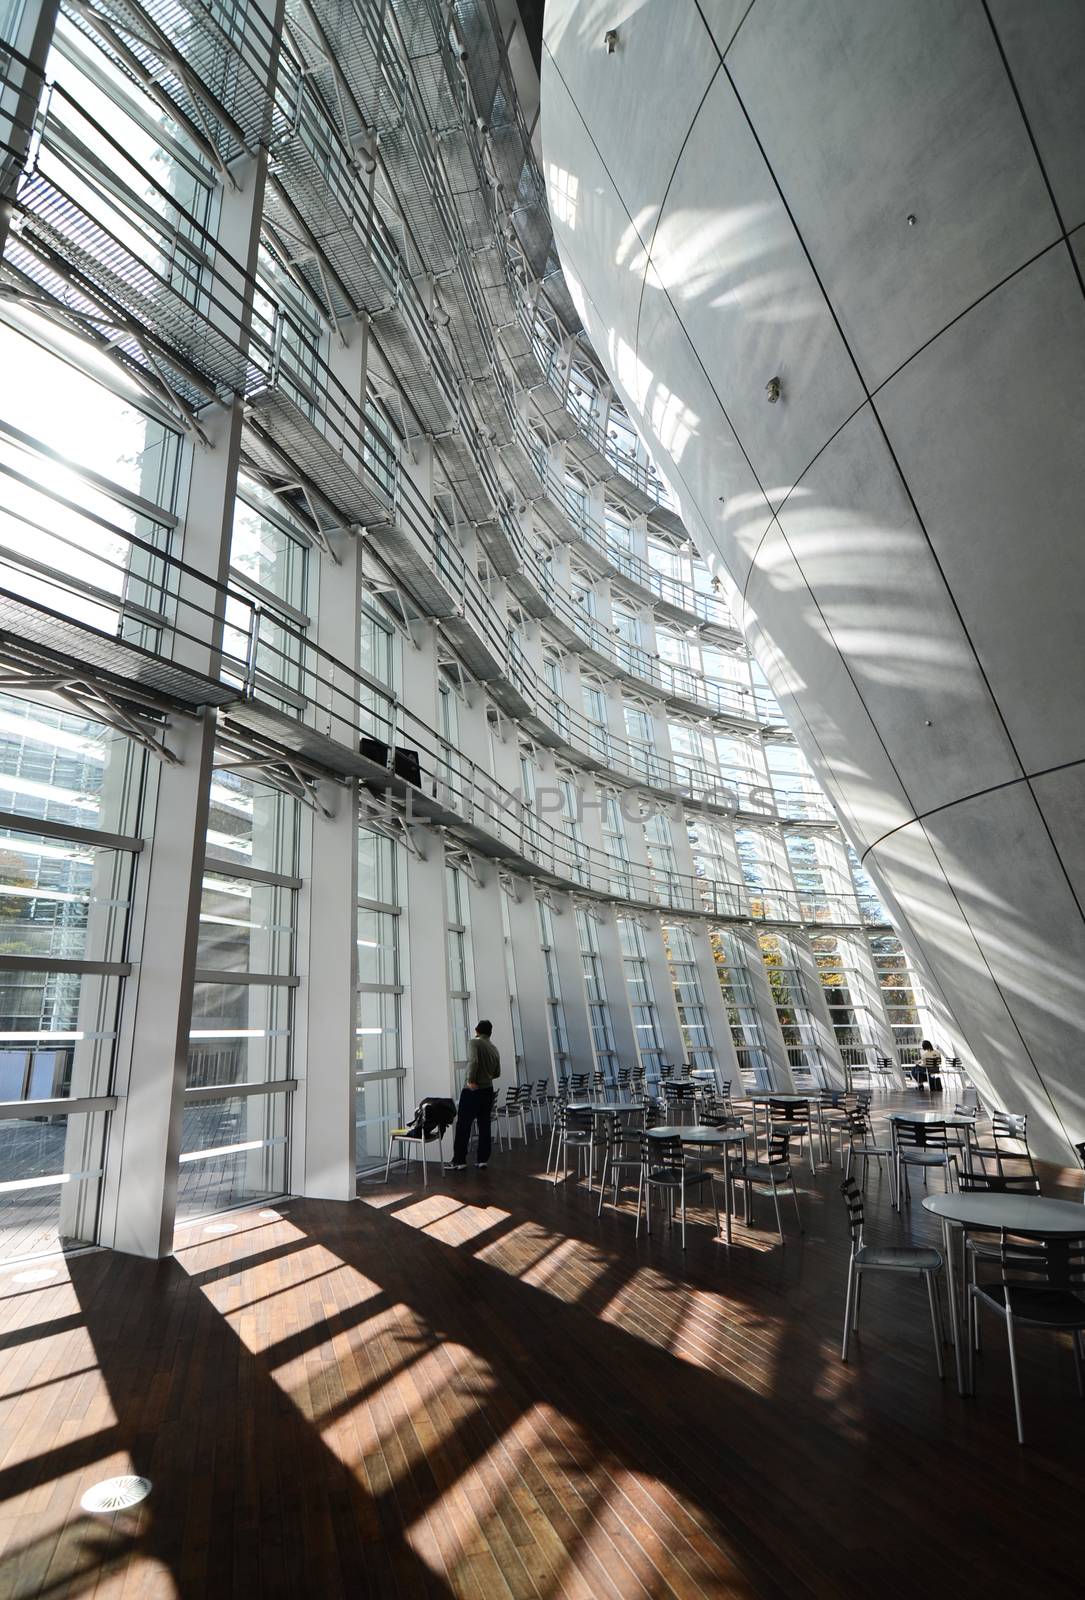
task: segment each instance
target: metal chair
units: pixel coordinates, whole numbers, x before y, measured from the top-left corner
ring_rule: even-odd
[[[974,1305],[977,1323],[980,1306],[1001,1315],[1006,1327],[1018,1442],[1024,1444],[1023,1420],[1016,1355],[1015,1329],[1018,1325],[1071,1333],[1078,1393],[1085,1399],[1083,1368],[1083,1336],[1085,1329],[1085,1240],[1035,1235],[1010,1238],[1003,1229],[999,1238],[1000,1280],[996,1283],[971,1283],[968,1288],[970,1311]],[[968,1340],[968,1390],[974,1391],[974,1340]]]
[[[898,1210],[905,1196],[910,1200],[908,1169],[913,1167],[923,1170],[925,1184],[927,1171],[936,1167],[944,1169],[946,1192],[952,1192],[952,1177],[958,1171],[955,1149],[951,1143],[944,1122],[924,1122],[898,1121],[893,1124],[896,1180],[896,1203]]]
[[[869,1246],[864,1243],[864,1209],[862,1196],[853,1179],[846,1177],[840,1188],[847,1211],[850,1236],[850,1248],[841,1357],[842,1362],[848,1362],[851,1335],[858,1329],[862,1274],[871,1271],[889,1271],[923,1275],[926,1283],[939,1379],[944,1377],[941,1323],[935,1286],[936,1277],[943,1264],[942,1254],[933,1247],[909,1246]]]
[[[879,1145],[875,1141],[868,1112],[855,1109],[848,1112],[845,1130],[849,1141],[847,1155],[844,1165],[844,1181],[851,1179],[853,1161],[857,1158],[862,1158],[860,1185],[865,1190],[870,1159],[875,1159],[879,1164],[884,1158],[887,1167],[891,1204],[896,1205],[896,1196],[894,1182],[895,1153],[892,1145]],[[843,1152],[843,1136],[840,1146]]]
[[[715,1213],[717,1234],[720,1226],[718,1207],[711,1172],[688,1166],[679,1135],[664,1139],[653,1139],[644,1132],[641,1136],[641,1177],[638,1187],[637,1238],[639,1234],[642,1204],[646,1215],[646,1232],[651,1233],[651,1192],[653,1188],[668,1194],[672,1227],[674,1202],[677,1196],[680,1206],[682,1250],[686,1249],[686,1189],[709,1183]]]
[[[998,1173],[1002,1174],[1008,1162],[1025,1160],[1031,1170],[1033,1165],[1027,1138],[1027,1115],[994,1111],[991,1115],[991,1131],[992,1143],[986,1147],[977,1143],[973,1146],[972,1155],[979,1158],[985,1171],[989,1163],[993,1163]]]
[[[958,1192],[981,1192],[1028,1195],[1035,1196],[1041,1193],[1039,1180],[1034,1173],[1008,1174],[991,1174],[984,1171],[963,1171],[958,1176]],[[965,1236],[966,1278],[971,1283],[976,1282],[977,1265],[982,1262],[991,1263],[1001,1261],[1001,1235],[999,1230],[989,1230],[987,1234],[969,1231]],[[969,1334],[979,1350],[979,1319],[972,1316],[972,1307],[969,1303]]]
[[[813,1126],[809,1101],[792,1102],[770,1098],[768,1108],[769,1134],[785,1134],[789,1137],[807,1141],[807,1154],[812,1175],[816,1172],[816,1163],[814,1155]]]
[[[622,1175],[630,1170],[640,1175],[642,1168],[642,1134],[640,1130],[624,1127],[617,1113],[609,1112],[597,1117],[594,1131],[597,1144],[602,1152],[599,1195],[597,1215],[601,1215],[602,1206],[608,1181],[612,1182],[613,1190],[611,1204],[618,1207]]]
[[[695,1114],[695,1090],[693,1086],[665,1081],[662,1086],[664,1102],[669,1115],[673,1115],[676,1121],[684,1123],[687,1119],[687,1113],[692,1110]]]
[[[526,1115],[532,1092],[531,1085],[507,1085],[504,1102],[493,1106],[493,1121],[498,1133],[499,1147],[501,1147],[502,1125],[511,1149],[513,1133],[512,1123],[514,1119],[519,1122],[520,1135],[526,1147],[528,1137]]]
[[[599,1100],[608,1101],[611,1097],[611,1087],[609,1079],[603,1071],[597,1070],[592,1074],[592,1089],[593,1097]]]
[[[558,1107],[554,1131],[557,1138],[557,1149],[554,1164],[555,1174],[560,1164],[564,1177],[568,1178],[568,1150],[573,1149],[577,1150],[578,1174],[583,1171],[581,1151],[588,1151],[589,1193],[591,1187],[594,1159],[594,1121],[591,1112],[573,1112],[564,1104]],[[550,1161],[548,1156],[547,1174],[550,1170]]]
[[[443,1175],[445,1168],[443,1148],[444,1129],[438,1134],[423,1135],[410,1133],[405,1127],[391,1131],[389,1141],[386,1162],[385,1182],[388,1181],[394,1144],[407,1148],[408,1154],[396,1159],[403,1159],[409,1174],[410,1150],[413,1145],[417,1151],[422,1164],[423,1188],[427,1186],[427,1170],[426,1147],[434,1143],[438,1143],[440,1171]]]
[[[744,1187],[744,1219],[747,1226],[752,1226],[752,1185],[771,1188],[781,1245],[785,1243],[778,1198],[778,1186],[787,1185],[791,1187],[799,1231],[803,1231],[797,1192],[789,1156],[789,1135],[771,1127],[766,1159],[742,1160],[731,1167],[732,1197],[732,1210],[734,1184],[740,1182]]]
[[[551,1083],[549,1078],[542,1078],[536,1081],[530,1097],[530,1107],[537,1134],[541,1135],[544,1117],[549,1121],[551,1117]]]

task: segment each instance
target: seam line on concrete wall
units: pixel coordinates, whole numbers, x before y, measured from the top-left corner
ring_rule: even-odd
[[[983,8],[1009,83],[1061,232],[1066,242],[1072,266],[1084,298],[1085,284],[1080,266],[1068,239],[1067,227],[1060,208],[1030,120],[1026,110],[997,27],[991,14],[987,0],[982,0]]]
[[[705,17],[699,0],[692,0],[695,6],[722,63],[734,43],[743,25],[753,8],[755,0],[750,0],[742,16],[735,26],[727,43],[721,48],[717,42],[710,25]]]
[[[1081,757],[992,785],[943,803],[890,828],[863,850],[860,861],[865,861],[867,855],[896,833],[939,814],[982,797],[1024,784],[1031,786],[1032,782],[1050,775],[1085,765],[1085,757]]]

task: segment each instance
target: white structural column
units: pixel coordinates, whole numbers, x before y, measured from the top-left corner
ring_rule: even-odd
[[[339,1201],[353,1199],[356,1189],[354,1078],[357,1012],[357,783],[345,787],[321,786],[321,803],[333,814],[312,813],[309,822],[309,858],[299,898],[298,935],[300,977],[295,1024],[295,1073],[299,1084],[294,1099],[292,1135],[292,1192]],[[360,550],[356,537],[341,532],[327,535],[340,563],[335,567],[327,557],[320,573],[315,643],[345,663],[357,665],[359,648]]]
[[[149,843],[140,861],[139,897],[143,918],[138,967],[126,984],[118,1049],[118,1107],[104,1184],[101,1242],[138,1255],[159,1256],[169,1252],[172,1242],[199,919],[215,729],[213,710],[194,718],[176,718],[168,739],[177,761],[160,767],[154,801],[145,820]],[[190,443],[192,469],[181,553],[188,565],[222,585],[227,576],[242,427],[242,405],[239,401],[205,411],[200,423],[208,443]],[[256,263],[266,170],[265,153],[234,164],[235,187],[222,191],[218,238],[223,249],[250,274],[240,289],[241,302],[247,303]],[[221,629],[221,589],[216,599],[206,586],[186,578],[199,617],[210,608],[216,619],[205,619],[206,644],[178,640],[174,658],[191,669],[215,676]],[[236,278],[229,291],[239,293]]]
[[[1062,1161],[1085,1132],[1085,728],[1082,721],[1085,457],[1085,95],[1085,8],[1068,0],[1027,7],[1010,0],[809,0],[759,0],[755,6],[651,0],[632,8],[549,0],[542,75],[542,135],[560,253],[588,334],[679,498],[684,519],[708,560],[721,559],[739,590],[745,635],[919,968],[949,1003],[988,1101],[1031,1114],[1036,1152]]]
[[[510,879],[510,891],[504,890],[515,981],[515,990],[523,1049],[523,1077],[533,1083],[544,1077],[551,1078],[551,1060],[543,959],[541,949],[537,906],[530,885],[521,878]]]

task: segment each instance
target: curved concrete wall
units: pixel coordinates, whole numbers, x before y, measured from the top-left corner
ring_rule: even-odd
[[[1068,1162],[1068,1139],[1085,1139],[1085,6],[1078,0],[802,0],[548,0],[542,81],[543,157],[562,260],[589,334],[672,483],[701,552],[724,563],[745,599],[745,629],[799,740],[921,963],[947,1002],[993,1103],[1032,1112],[1037,1153]]]

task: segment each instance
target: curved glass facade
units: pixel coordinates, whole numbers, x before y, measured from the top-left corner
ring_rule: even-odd
[[[827,1083],[904,1060],[925,1031],[954,1053],[733,620],[723,579],[698,560],[664,485],[584,342],[556,262],[543,185],[488,4],[356,1],[350,17],[318,0],[279,5],[104,2],[96,7],[15,5],[2,15],[3,298],[0,302],[0,782],[4,995],[0,1029],[0,1249],[11,1254],[93,1241],[151,1255],[170,1249],[175,1222],[285,1191],[347,1199],[415,1099],[459,1090],[474,1017],[490,1015],[505,1060],[522,1079],[688,1061],[749,1085]]]

